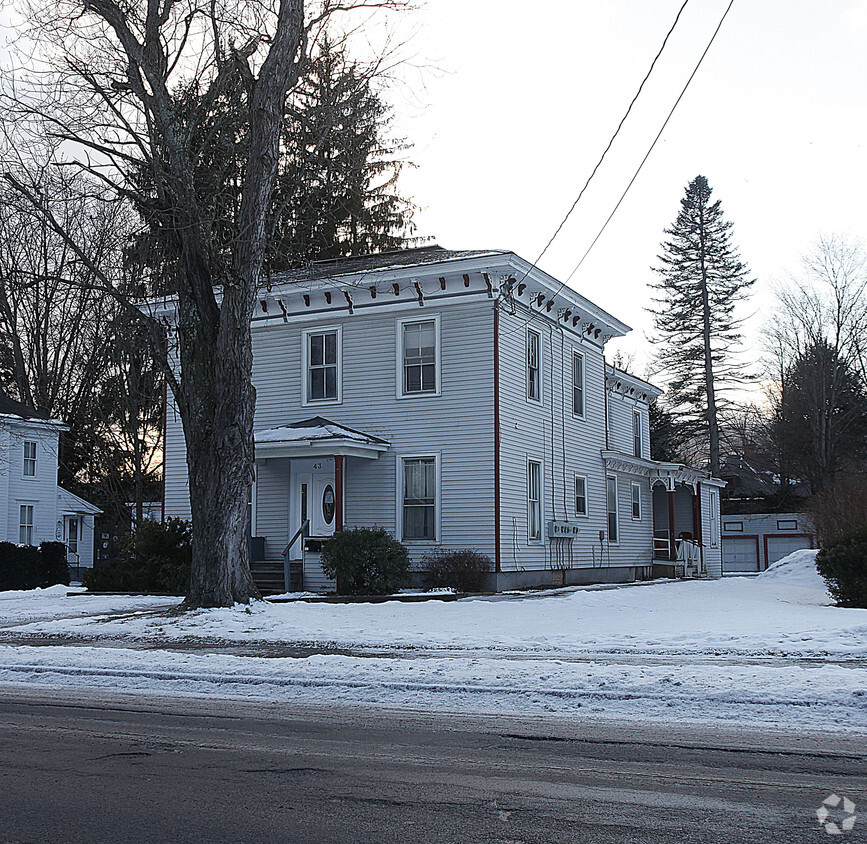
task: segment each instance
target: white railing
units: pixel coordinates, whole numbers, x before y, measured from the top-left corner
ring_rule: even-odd
[[[683,564],[684,568],[684,574],[687,576],[700,576],[706,574],[704,563],[703,551],[703,547],[701,543],[692,539],[680,538],[676,540],[677,556],[677,561]]]

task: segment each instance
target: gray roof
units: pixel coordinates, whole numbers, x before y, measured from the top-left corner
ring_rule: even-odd
[[[50,418],[47,414],[25,405],[6,396],[4,393],[0,392],[0,415],[14,415],[26,419],[50,420]]]
[[[321,440],[341,440],[373,445],[390,445],[385,440],[341,425],[319,416],[313,418],[259,431],[254,434],[256,444],[275,443],[285,443]]]
[[[437,245],[431,245],[425,247],[349,257],[315,261],[304,267],[276,274],[263,281],[267,284],[317,280],[344,275],[382,271],[394,268],[420,266],[470,259],[485,256],[498,256],[512,254],[507,250],[447,250]]]

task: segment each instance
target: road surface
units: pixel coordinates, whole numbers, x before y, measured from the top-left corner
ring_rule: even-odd
[[[867,841],[867,742],[861,737],[712,732],[559,719],[476,718],[338,708],[304,708],[196,699],[156,699],[59,694],[0,687],[0,842],[122,843],[127,842],[232,842],[374,843],[433,842],[553,842],[719,844]],[[819,824],[815,810],[831,792],[851,799],[862,812],[851,832],[831,838]]]

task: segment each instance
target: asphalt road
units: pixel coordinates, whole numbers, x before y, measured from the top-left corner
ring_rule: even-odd
[[[327,708],[287,711],[286,707],[220,701],[82,697],[76,701],[11,687],[0,688],[0,842],[122,843],[127,842],[317,842],[376,842],[578,842],[739,844],[745,842],[867,841],[867,740],[800,735],[713,732],[559,720],[451,717]],[[863,813],[851,831],[831,838],[818,823],[815,810],[831,792],[850,798]]]

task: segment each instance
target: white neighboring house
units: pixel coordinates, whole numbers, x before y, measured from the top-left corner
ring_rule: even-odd
[[[17,544],[39,546],[42,542],[61,541],[67,545],[67,560],[72,567],[93,567],[94,519],[101,509],[57,485],[59,433],[67,428],[64,424],[20,403],[0,394],[0,540]]]
[[[322,540],[345,527],[383,525],[408,547],[416,570],[436,551],[470,548],[489,555],[496,565],[490,586],[499,589],[648,578],[661,560],[670,573],[721,575],[719,492],[724,483],[690,467],[650,460],[648,407],[661,392],[650,384],[604,364],[604,343],[631,330],[624,323],[510,251],[452,251],[430,247],[316,263],[269,279],[259,296],[252,324],[256,482],[251,494],[251,528],[257,555],[280,570],[281,587],[327,590],[335,585],[323,576],[318,551]],[[171,396],[167,397],[164,487],[166,516],[190,517],[183,429]],[[151,312],[172,322],[174,301],[150,302]]]

